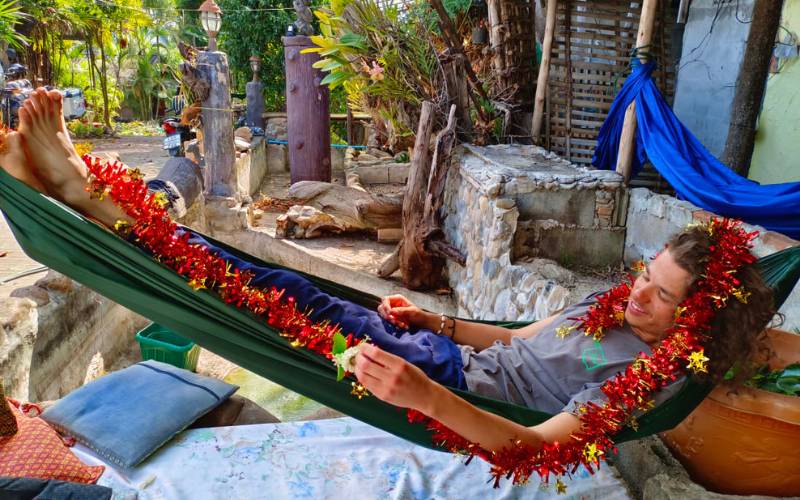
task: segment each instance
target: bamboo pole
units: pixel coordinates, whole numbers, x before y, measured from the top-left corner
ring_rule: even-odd
[[[628,107],[625,114],[618,153],[616,171],[623,176],[623,181],[627,184],[630,178],[632,161],[636,143],[636,130],[637,124],[634,100]],[[637,36],[636,47],[642,50],[648,50],[651,43],[653,30],[658,4],[658,0],[644,0],[641,13]],[[642,64],[647,62],[647,55],[638,55]]]
[[[552,44],[555,29],[557,0],[548,0],[547,3],[545,33],[544,33],[542,49],[542,59],[539,69],[534,105],[534,110],[531,127],[532,133],[532,139],[535,144],[540,144],[540,138],[544,113],[546,90],[549,74]]]

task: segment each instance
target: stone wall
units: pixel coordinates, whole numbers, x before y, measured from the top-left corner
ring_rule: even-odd
[[[15,289],[3,306],[0,333],[0,372],[3,376],[8,396],[26,400],[36,401],[56,399],[82,385],[92,358],[99,351],[107,367],[135,345],[134,333],[148,324],[145,319],[58,273],[51,271],[32,286]]]
[[[571,295],[567,287],[574,285],[575,276],[552,260],[566,257],[585,264],[613,264],[621,262],[624,237],[625,194],[621,187],[621,179],[616,173],[592,171],[572,165],[538,147],[514,145],[483,148],[466,146],[459,149],[451,167],[445,192],[446,216],[444,230],[448,240],[467,256],[466,267],[448,261],[448,275],[460,315],[489,320],[543,319],[576,299],[586,290],[580,289]]]
[[[663,248],[664,243],[669,236],[681,230],[689,223],[696,220],[704,221],[714,215],[685,201],[680,201],[670,196],[655,194],[644,188],[638,188],[630,191],[624,259],[629,264],[637,260],[650,258]],[[761,226],[744,225],[749,231],[757,230],[761,233],[754,243],[754,253],[760,257],[774,253],[788,247],[800,245],[797,241],[778,233],[767,231]],[[785,315],[785,321],[781,328],[788,330],[800,328],[800,284],[794,290],[779,312]]]

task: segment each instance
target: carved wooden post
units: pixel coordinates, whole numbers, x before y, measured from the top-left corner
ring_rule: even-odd
[[[637,122],[635,108],[635,99],[626,110],[620,140],[616,169],[623,177],[625,185],[630,180],[632,162],[636,143],[636,134]],[[657,8],[658,0],[644,0],[641,13],[638,29],[636,47],[643,51],[649,52]],[[647,62],[647,56],[639,56],[640,60],[643,64]]]
[[[221,52],[198,51],[196,67],[202,78],[209,82],[210,90],[208,96],[202,103],[203,135],[205,139],[203,146],[206,166],[205,180],[206,194],[211,196],[232,197],[236,192],[237,181],[234,168],[235,156],[233,126],[233,118],[231,106],[229,69],[226,54]]]
[[[311,65],[319,59],[318,53],[300,54],[303,49],[315,46],[307,36],[284,37],[286,76],[286,101],[288,121],[287,126],[290,170],[292,183],[307,180],[331,182],[329,92],[327,85],[319,85],[324,75]]]
[[[257,127],[263,130],[265,125],[264,113],[265,109],[263,93],[263,83],[259,80],[254,80],[246,83],[246,99],[247,103],[246,112],[246,125],[249,127]]]

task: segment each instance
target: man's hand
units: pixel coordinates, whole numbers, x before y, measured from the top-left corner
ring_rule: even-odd
[[[429,314],[418,307],[402,295],[391,295],[383,298],[378,308],[379,315],[400,328],[407,329],[411,326],[431,328],[426,323]]]
[[[399,357],[370,344],[365,344],[357,355],[355,373],[359,381],[375,396],[384,401],[399,407],[415,409],[424,413],[428,411],[428,397],[431,393],[431,388],[434,384],[422,370]]]

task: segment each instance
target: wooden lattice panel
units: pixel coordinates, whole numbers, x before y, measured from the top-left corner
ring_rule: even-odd
[[[604,121],[616,94],[629,72],[629,62],[636,38],[641,8],[641,3],[619,0],[559,0],[558,5],[546,101],[545,134],[547,148],[574,163],[590,165],[600,127]],[[647,50],[658,60],[659,68],[653,76],[661,90],[671,101],[675,86],[670,43],[670,37],[674,16],[666,1],[661,1],[653,35],[653,45]]]

